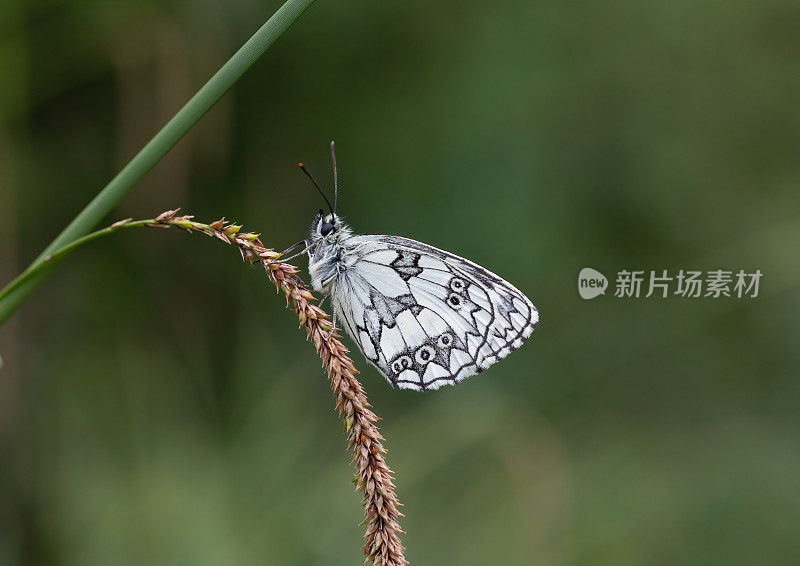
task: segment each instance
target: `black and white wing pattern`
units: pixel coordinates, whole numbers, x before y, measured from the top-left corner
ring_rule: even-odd
[[[479,373],[523,344],[537,326],[539,313],[525,295],[503,279],[470,261],[434,247],[401,236],[352,236],[343,241],[342,268],[331,291],[334,308],[346,328],[365,356],[394,387],[422,390],[436,389],[445,384],[455,384],[472,375]]]

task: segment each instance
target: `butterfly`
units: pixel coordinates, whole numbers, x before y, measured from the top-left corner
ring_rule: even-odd
[[[308,238],[289,249],[304,243],[307,255],[313,289],[331,299],[334,311],[334,327],[339,319],[366,359],[395,387],[424,391],[459,382],[484,370],[521,346],[538,325],[538,312],[529,299],[513,285],[486,269],[462,257],[418,241],[394,235],[356,235],[335,211],[338,201],[338,181],[334,145],[331,141],[335,194],[333,206],[303,164],[299,164],[325,199],[331,213],[319,212],[313,220]]]

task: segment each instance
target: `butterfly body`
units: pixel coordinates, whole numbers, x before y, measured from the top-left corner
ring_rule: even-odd
[[[320,213],[312,223],[309,242],[309,269],[313,289],[331,298],[335,314],[370,363],[380,371],[392,386],[421,390],[437,389],[444,384],[455,384],[467,377],[479,373],[517,348],[531,335],[538,322],[538,312],[524,294],[495,274],[461,257],[417,241],[397,236],[381,235],[356,235],[337,215]]]

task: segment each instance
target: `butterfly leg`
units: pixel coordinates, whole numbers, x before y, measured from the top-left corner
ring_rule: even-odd
[[[337,316],[335,307],[332,310],[332,323],[331,330],[327,332],[327,333],[324,337],[325,340],[329,339],[335,330],[336,328]],[[330,295],[324,295],[317,306],[321,309],[326,299],[328,299]]]
[[[280,257],[279,259],[268,262],[268,264],[277,263],[281,263],[286,262],[295,258],[303,254],[308,253],[310,259],[311,255],[310,249],[311,245],[307,240],[303,240],[297,244],[290,247],[288,250],[295,248],[300,244],[307,244],[305,248],[301,251],[294,254],[287,258]]]
[[[287,248],[281,252],[280,253],[281,256],[285,255],[299,246],[303,244],[308,245],[308,241],[304,239],[304,240],[299,241],[292,245]]]
[[[333,309],[333,314],[331,330],[329,331],[325,337],[326,342],[329,338],[330,338],[336,329],[337,318],[336,309]]]

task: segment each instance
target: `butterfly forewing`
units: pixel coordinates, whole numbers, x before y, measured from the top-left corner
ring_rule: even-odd
[[[520,346],[531,335],[538,322],[538,312],[528,299],[512,285],[491,272],[463,258],[417,241],[396,236],[352,236],[342,242],[344,265],[331,292],[334,305],[346,328],[365,356],[396,387],[424,390],[435,389],[444,384],[453,384],[482,371]]]

